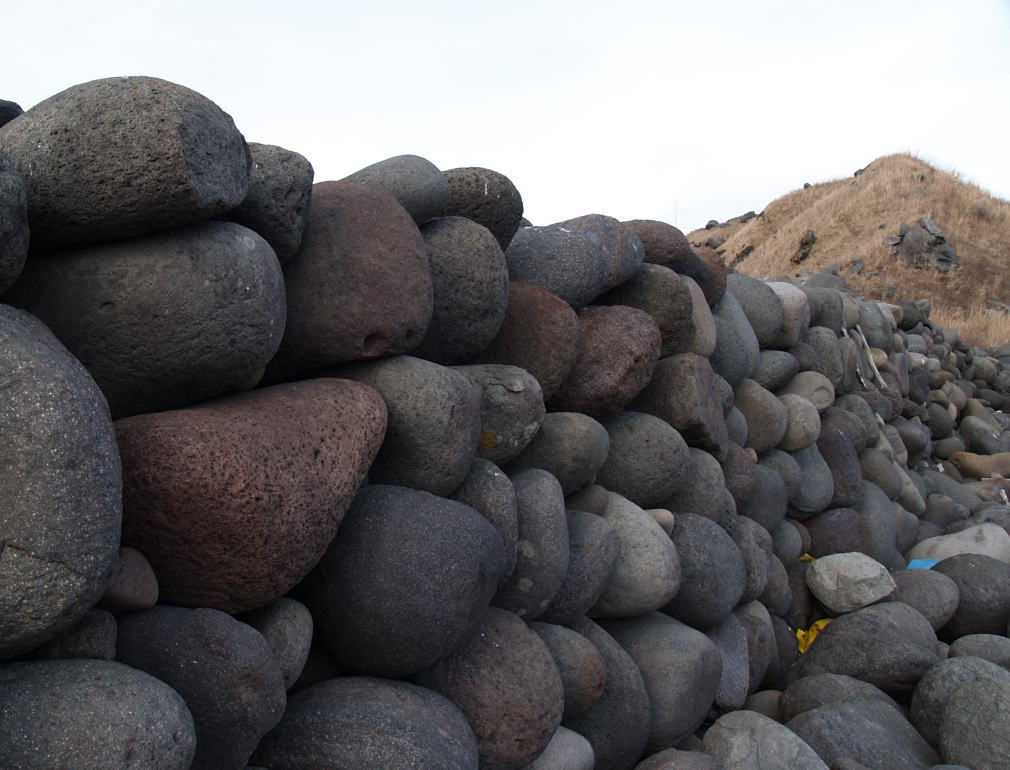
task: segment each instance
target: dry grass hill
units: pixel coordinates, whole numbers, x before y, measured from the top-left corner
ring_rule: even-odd
[[[991,348],[1010,341],[1010,203],[994,197],[980,188],[906,153],[881,157],[852,177],[808,186],[781,196],[750,221],[732,220],[726,226],[697,230],[687,236],[699,246],[714,236],[725,240],[717,249],[728,263],[742,272],[764,278],[825,270],[834,263],[853,290],[871,299],[931,299],[933,307],[932,318],[942,326],[956,329],[967,343]],[[956,252],[959,263],[945,272],[931,266],[913,266],[893,244],[903,223],[914,226],[923,216],[935,220]],[[808,230],[817,236],[806,257],[793,261]]]

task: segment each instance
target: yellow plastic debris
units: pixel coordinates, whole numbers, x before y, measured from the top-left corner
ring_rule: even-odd
[[[798,649],[801,654],[806,652],[826,625],[831,622],[832,618],[822,618],[814,623],[807,629],[797,629],[796,634],[798,642]]]
[[[799,557],[799,561],[805,563],[813,563],[816,559],[808,553],[805,553]]]

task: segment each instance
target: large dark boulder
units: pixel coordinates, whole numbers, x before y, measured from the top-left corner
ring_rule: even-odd
[[[410,683],[360,676],[326,680],[299,691],[290,698],[282,720],[259,744],[250,762],[257,765],[295,770],[336,770],[343,768],[387,767],[392,768],[443,768],[447,770],[468,770],[478,765],[477,743],[471,727],[459,709],[442,695]]]
[[[522,197],[511,180],[499,172],[479,167],[463,167],[446,170],[445,175],[450,187],[449,199],[443,214],[447,216],[453,215],[466,217],[485,226],[494,235],[502,249],[505,250],[518,229],[522,219],[523,209]]]
[[[3,525],[0,534],[0,661],[26,652],[74,625],[101,597],[118,558],[122,504],[121,464],[106,401],[90,375],[39,320],[24,312],[0,304],[0,420],[4,437],[0,445],[0,497],[3,501]]]
[[[246,143],[229,116],[207,98],[183,86],[152,77],[131,76],[100,79],[76,85],[41,102],[0,129],[0,149],[20,171],[27,185],[32,239],[36,246],[61,246],[129,237],[208,219],[238,206],[247,194],[251,159]]]
[[[160,679],[181,695],[193,716],[197,739],[193,770],[242,769],[262,737],[280,721],[286,702],[283,675],[272,648],[259,631],[215,609],[189,609],[159,605],[151,609],[120,616],[117,646],[117,660]]]
[[[114,418],[172,408],[253,387],[260,380],[267,362],[275,355],[285,329],[286,309],[283,277],[277,259],[267,242],[246,227],[229,222],[210,222],[147,236],[44,255],[34,255],[4,300],[27,310],[43,320],[90,372],[106,395]]]
[[[481,620],[502,576],[505,562],[503,546],[494,526],[469,506],[420,491],[395,486],[375,485],[364,487],[355,498],[331,544],[307,582],[306,589],[319,636],[336,660],[356,672],[394,678],[416,673],[451,653]]]
[[[414,155],[400,155],[376,162],[345,177],[342,181],[366,185],[390,193],[419,225],[433,218],[442,216],[448,205],[451,189],[445,174],[425,158]]]
[[[408,351],[421,341],[429,324],[434,305],[429,261],[420,231],[403,207],[388,192],[364,185],[333,181],[314,184],[306,228],[299,250],[284,265],[288,317],[281,345],[267,372],[269,378],[278,378],[345,361],[391,355]]]
[[[190,770],[197,738],[189,708],[176,691],[155,677],[119,662],[91,660],[53,660],[0,666],[0,761],[3,767],[24,770],[50,770],[54,768],[120,768],[124,770],[144,770],[155,767],[165,770]]]

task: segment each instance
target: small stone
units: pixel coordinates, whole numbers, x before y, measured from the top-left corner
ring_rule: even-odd
[[[141,552],[127,546],[119,548],[119,560],[109,580],[107,588],[98,605],[100,607],[114,613],[147,609],[157,603],[159,592],[157,578],[150,564]]]
[[[564,706],[563,719],[584,712],[601,696],[606,682],[606,665],[600,652],[590,641],[580,634],[563,626],[534,621],[529,626],[543,640],[557,665],[564,692]]]
[[[540,616],[542,621],[563,624],[570,624],[587,613],[597,600],[607,584],[614,569],[620,552],[618,537],[612,524],[600,516],[575,509],[567,511],[567,520],[569,535],[569,564],[563,582],[548,606]]]
[[[239,619],[259,631],[269,643],[275,654],[280,666],[286,690],[290,690],[301,674],[307,660],[313,636],[313,620],[307,606],[289,597],[280,597],[268,605],[243,614]]]

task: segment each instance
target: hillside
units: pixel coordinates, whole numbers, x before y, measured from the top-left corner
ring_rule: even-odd
[[[967,342],[990,348],[1010,341],[1010,312],[993,303],[1010,304],[1010,203],[906,153],[880,157],[853,177],[807,186],[784,195],[768,205],[761,214],[747,222],[731,220],[728,227],[696,230],[687,236],[698,246],[713,236],[726,240],[717,248],[727,262],[741,272],[765,278],[826,269],[835,262],[851,288],[872,299],[929,298],[933,304],[933,318],[942,325],[957,329]],[[935,220],[955,249],[959,262],[946,273],[932,267],[914,267],[896,253],[896,248],[887,241],[899,235],[902,223],[914,226],[923,216]],[[797,263],[792,260],[808,230],[817,236],[807,257]]]

